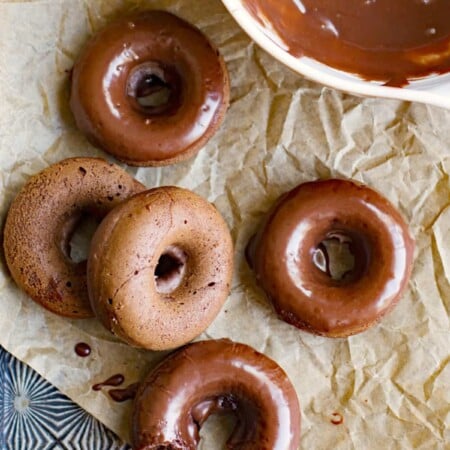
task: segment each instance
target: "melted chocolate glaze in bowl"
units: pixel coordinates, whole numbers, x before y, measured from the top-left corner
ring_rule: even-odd
[[[297,73],[326,86],[359,95],[420,102],[450,109],[450,0],[335,0],[285,0],[281,2],[274,0],[222,0],[223,4],[246,33],[261,47],[279,61]]]
[[[420,78],[432,74],[440,74],[450,71],[450,0],[286,0],[282,2],[275,0],[243,0],[243,4],[252,15],[267,29],[275,33],[293,56],[307,56],[337,69],[356,74],[367,80],[377,80],[391,86],[401,86],[407,84],[408,80]]]

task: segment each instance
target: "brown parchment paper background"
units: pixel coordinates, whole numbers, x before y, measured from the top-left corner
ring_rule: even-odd
[[[449,329],[450,289],[450,112],[430,107],[380,99],[361,99],[316,85],[289,71],[250,41],[217,0],[151,1],[83,0],[0,2],[0,212],[3,223],[9,204],[30,175],[65,157],[106,155],[90,146],[77,130],[68,107],[68,71],[87,37],[113,18],[131,9],[160,7],[175,12],[198,26],[221,48],[232,78],[232,102],[223,127],[198,156],[183,164],[160,169],[125,168],[148,186],[174,184],[190,188],[215,204],[228,221],[236,246],[236,268],[231,294],[220,314],[201,339],[226,337],[249,344],[276,360],[287,372],[295,386],[301,403],[303,418],[301,449],[450,449],[450,336]],[[354,178],[382,192],[402,212],[417,240],[415,267],[406,294],[394,312],[373,329],[348,339],[331,340],[306,334],[278,320],[251,276],[243,255],[243,247],[278,195],[304,181],[335,176]],[[140,380],[163,355],[130,348],[111,337],[95,320],[72,321],[52,315],[29,300],[10,279],[2,255],[0,277],[0,344],[33,368],[122,437],[127,440],[131,402],[116,404],[103,392],[92,392],[91,385],[119,372],[126,375],[125,385]],[[74,355],[74,345],[82,340],[91,344],[93,356],[83,359]],[[336,426],[330,423],[334,411],[343,415],[344,424]],[[202,448],[213,449],[214,432]]]

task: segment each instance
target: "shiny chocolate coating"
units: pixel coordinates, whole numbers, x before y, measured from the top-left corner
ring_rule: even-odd
[[[70,104],[78,127],[85,133],[90,142],[129,164],[140,166],[155,166],[171,164],[185,159],[195,154],[212,136],[221,124],[229,102],[229,80],[225,64],[218,51],[199,30],[178,17],[163,11],[147,11],[114,22],[94,36],[81,53],[73,68]]]
[[[399,86],[406,84],[408,80],[436,73],[443,73],[450,70],[450,0],[283,0],[243,0],[244,6],[262,23],[269,23],[293,55],[298,56],[308,56],[335,68],[357,74],[368,80],[379,80],[390,85]]]
[[[153,370],[142,384],[135,399],[132,427],[132,443],[135,450],[164,448],[178,450],[195,450],[200,440],[199,430],[211,414],[220,413],[234,414],[238,421],[227,443],[228,448],[239,450],[297,450],[299,446],[301,417],[299,404],[295,390],[284,371],[272,360],[248,346],[223,339],[193,343],[172,354]]]
[[[297,327],[318,334],[331,337],[344,337],[361,332],[374,324],[397,303],[407,284],[412,270],[414,242],[403,219],[393,206],[384,197],[367,187],[348,180],[331,179],[303,184],[282,196],[248,247],[248,259],[256,275],[257,281],[271,300],[280,318]],[[350,247],[354,257],[354,268],[342,280],[335,280],[315,265],[314,255],[322,242],[342,235],[351,242]]]
[[[30,178],[14,200],[9,210],[4,231],[4,248],[7,265],[15,282],[35,301],[56,314],[74,318],[84,318],[94,316],[88,298],[86,276],[86,261],[76,262],[70,258],[70,240],[80,220],[87,214],[100,219],[121,202],[136,193],[144,190],[144,186],[119,167],[99,158],[79,158],[64,159]]]

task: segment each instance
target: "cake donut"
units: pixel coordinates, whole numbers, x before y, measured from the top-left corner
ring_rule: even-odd
[[[178,187],[161,187],[142,192],[115,208],[102,222],[93,237],[88,263],[88,286],[91,303],[97,317],[107,329],[131,345],[154,350],[166,350],[185,344],[203,332],[210,324],[218,313],[229,293],[233,264],[233,245],[228,227],[215,207],[193,192]]]
[[[370,188],[348,180],[333,179],[302,184],[281,197],[247,248],[247,258],[256,275],[257,281],[271,301],[280,318],[297,327],[316,334],[332,337],[344,337],[361,332],[373,325],[397,303],[408,282],[412,269],[414,242],[403,219],[390,202]],[[330,276],[327,251],[323,244],[328,241],[346,243],[354,259],[353,267],[338,280]],[[324,262],[321,267],[318,263],[320,259]]]
[[[70,104],[77,124],[92,144],[101,148],[130,165],[143,166],[157,166],[175,163],[193,156],[214,134],[222,122],[229,103],[229,80],[226,66],[217,49],[197,28],[170,13],[162,11],[149,11],[115,21],[98,33],[86,46],[73,67]]]
[[[239,450],[297,450],[299,446],[301,414],[298,399],[294,388],[284,371],[272,360],[246,345],[223,339],[193,343],[174,353],[164,360],[152,371],[141,385],[136,396],[132,418],[132,442],[134,450],[156,449],[195,450],[199,442],[199,430],[210,415],[217,413],[227,413],[235,415],[237,423],[227,443],[227,448]]]
[[[21,190],[11,205],[7,217],[4,230],[4,249],[7,265],[14,280],[32,299],[47,309],[59,315],[76,318],[85,318],[93,315],[88,298],[86,282],[86,261],[75,263],[70,256],[70,240],[79,221],[86,215],[92,215],[100,218],[126,198],[144,189],[142,185],[120,168],[101,159],[93,158],[73,158],[64,160],[49,167],[32,177]]]

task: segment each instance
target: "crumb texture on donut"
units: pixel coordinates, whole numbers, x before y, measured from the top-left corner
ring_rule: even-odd
[[[87,137],[90,142],[128,164],[140,166],[157,166],[175,163],[193,156],[215,133],[223,121],[229,102],[229,80],[225,62],[215,47],[200,30],[173,14],[163,11],[148,11],[113,22],[89,41],[75,63],[72,76],[70,105],[78,127]]]
[[[198,342],[187,346],[169,356],[154,369],[140,386],[135,402],[132,420],[132,441],[134,450],[155,449],[196,449],[200,441],[200,428],[212,414],[230,414],[235,416],[236,424],[227,442],[227,448],[246,450],[297,450],[299,445],[301,416],[298,399],[294,388],[284,371],[271,359],[246,345],[224,339]]]
[[[84,215],[91,215],[100,219],[115,206],[132,195],[144,189],[142,185],[120,168],[101,159],[93,158],[70,158],[55,164],[30,178],[12,203],[8,213],[4,231],[4,248],[7,265],[14,280],[32,299],[54,313],[72,318],[85,318],[93,315],[88,298],[86,282],[86,261],[75,263],[70,256],[70,240],[75,228]]]
[[[178,187],[161,187],[140,193],[113,210],[103,221],[94,236],[88,263],[88,285],[91,304],[97,316],[110,331],[132,345],[155,350],[171,349],[187,343],[205,330],[217,315],[229,293],[233,264],[233,245],[228,227],[215,207],[193,192]]]
[[[373,325],[392,309],[399,300],[408,282],[412,269],[414,249],[414,241],[403,218],[389,201],[376,192],[366,186],[347,180],[332,179],[302,184],[280,198],[247,248],[248,260],[255,273],[257,282],[267,294],[280,318],[297,327],[312,333],[332,337],[344,337],[361,332]],[[325,243],[329,241],[338,241],[346,245],[352,257],[353,266],[338,279],[332,277],[329,266],[330,262]],[[319,267],[315,258],[318,251],[323,253],[323,268]]]

